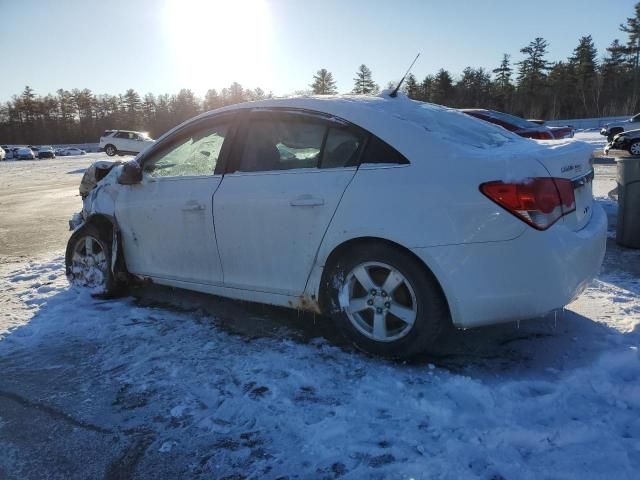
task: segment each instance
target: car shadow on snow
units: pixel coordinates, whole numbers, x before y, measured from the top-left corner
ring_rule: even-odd
[[[497,432],[506,428],[476,400],[498,383],[512,395],[514,406],[530,397],[552,398],[560,380],[584,367],[589,369],[603,352],[638,343],[640,328],[627,331],[613,327],[611,321],[639,315],[640,283],[628,266],[639,252],[610,250],[601,277],[582,296],[602,309],[583,315],[569,309],[556,316],[465,331],[450,330],[435,352],[406,362],[386,361],[359,353],[340,337],[329,319],[309,313],[230,300],[152,285],[133,292],[136,296],[106,301],[66,286],[62,277],[62,257],[46,264],[29,264],[0,279],[0,289],[9,294],[2,313],[24,318],[24,323],[0,338],[0,468],[0,478],[36,477],[45,470],[67,478],[231,478],[240,472],[259,477],[300,470],[318,478],[337,478],[347,471],[361,479],[374,469],[389,478],[404,457],[424,462],[411,444],[402,443],[408,428],[417,439],[430,434],[430,422],[451,418],[459,414],[458,402],[468,402],[495,421]],[[292,452],[306,441],[317,447],[324,432],[347,432],[357,410],[366,418],[347,437],[340,454],[313,455],[302,449],[300,463]],[[430,419],[420,420],[425,396],[435,406]],[[458,432],[470,431],[463,443],[473,442],[474,429],[465,422]],[[451,430],[445,420],[436,435]],[[614,264],[623,255],[630,257]]]
[[[548,369],[576,368],[588,364],[607,347],[600,339],[619,336],[618,331],[599,321],[567,309],[543,317],[464,330],[451,327],[446,330],[435,347],[427,354],[422,354],[408,360],[387,360],[392,365],[418,367],[432,365],[468,375],[482,377],[489,373],[500,374],[543,373]],[[331,319],[325,316],[278,307],[231,300],[194,292],[153,285],[133,290],[137,305],[148,307],[160,307],[178,312],[209,316],[217,328],[250,341],[258,339],[269,339],[293,341],[300,344],[307,344],[319,341],[325,342],[353,355],[368,357],[366,353],[358,351],[338,330]],[[640,295],[640,287],[636,294]]]

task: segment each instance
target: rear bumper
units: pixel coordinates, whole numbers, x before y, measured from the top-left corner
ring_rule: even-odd
[[[560,223],[543,232],[528,228],[522,235],[512,241],[456,245],[413,249],[415,253],[429,265],[440,282],[449,303],[454,325],[461,328],[467,328],[543,316],[570,303],[582,292],[599,271],[603,261],[606,247],[607,217],[599,204],[594,203],[592,217],[584,228],[576,232],[570,230]]]

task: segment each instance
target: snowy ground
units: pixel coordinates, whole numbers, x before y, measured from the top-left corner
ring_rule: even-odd
[[[610,239],[605,265],[597,281],[560,316],[451,334],[435,356],[399,364],[366,357],[338,341],[325,319],[274,308],[268,308],[160,289],[141,292],[142,297],[103,301],[69,288],[63,274],[62,247],[67,236],[60,234],[33,252],[22,244],[37,246],[8,205],[23,215],[38,207],[61,215],[78,208],[79,200],[73,198],[86,159],[62,159],[45,163],[0,165],[0,228],[13,221],[11,229],[0,233],[0,479],[51,478],[77,479],[94,478],[302,478],[601,479],[636,479],[640,470],[640,251],[622,250]],[[616,205],[607,195],[615,186],[614,166],[596,165],[595,193],[615,224]],[[48,201],[19,211],[21,203],[33,201],[46,179],[53,189]],[[55,226],[43,214],[29,219],[45,231]]]
[[[586,130],[576,132],[574,138],[588,143],[594,146],[595,149],[598,149],[598,153],[602,151],[605,146],[607,142],[606,137],[600,134],[598,130]]]

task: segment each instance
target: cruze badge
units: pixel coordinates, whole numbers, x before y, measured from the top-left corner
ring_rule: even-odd
[[[564,173],[574,170],[579,171],[582,169],[582,165],[578,164],[574,164],[576,165],[568,165],[561,168],[561,172]]]

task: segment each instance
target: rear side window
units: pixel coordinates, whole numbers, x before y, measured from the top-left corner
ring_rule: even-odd
[[[250,122],[241,160],[238,170],[246,172],[281,170],[304,168],[317,168],[326,128],[322,123],[302,118],[280,119],[265,118],[263,119],[255,119]]]
[[[383,141],[371,134],[371,136],[362,157],[360,164],[409,164],[410,162],[403,155]]]
[[[358,152],[363,140],[362,136],[351,130],[344,128],[338,128],[332,127],[328,129],[322,160],[320,166],[322,168],[337,168],[357,165],[358,157]]]

